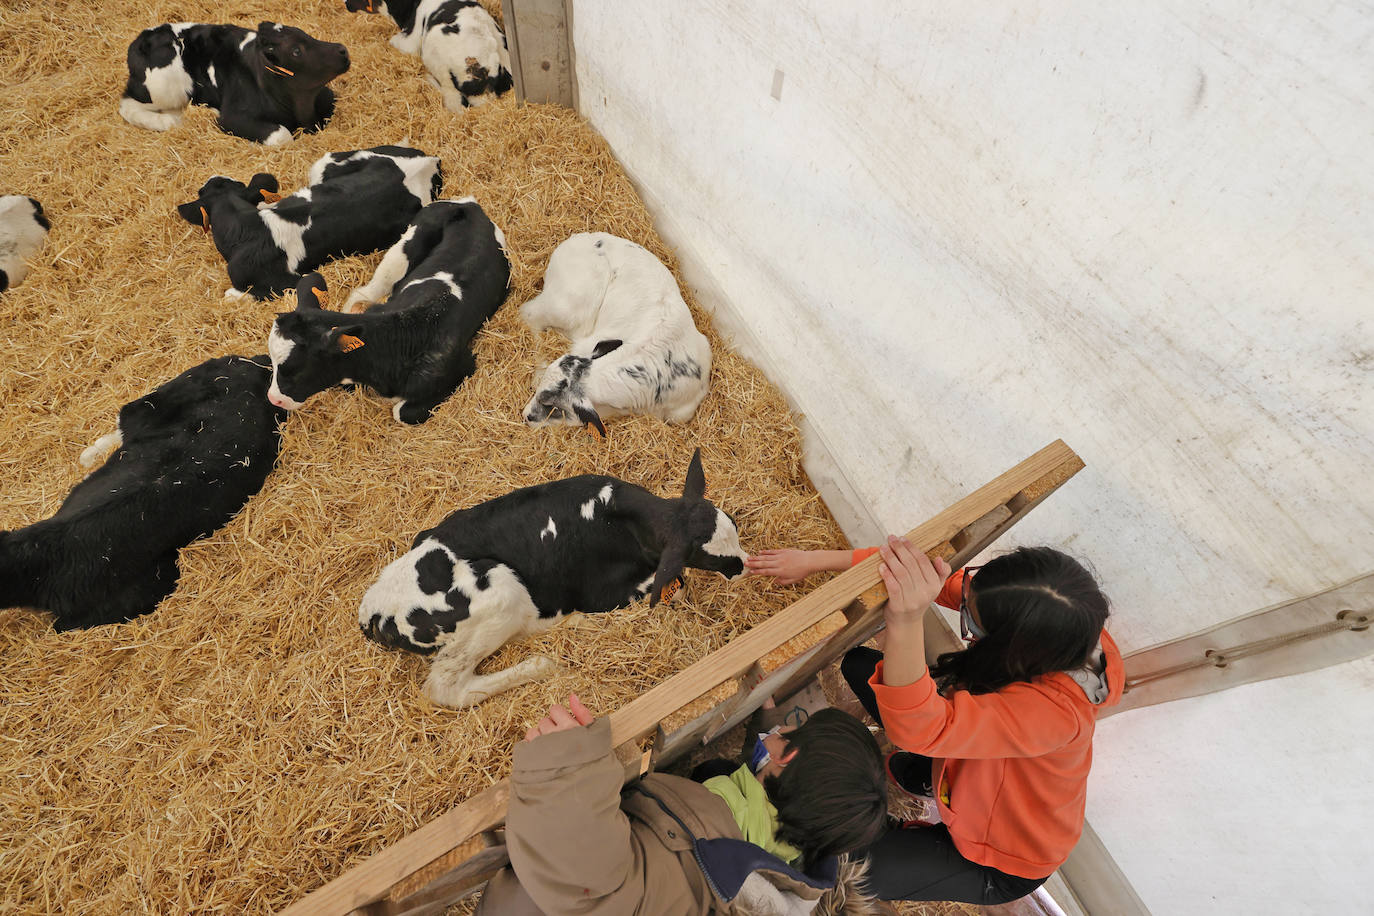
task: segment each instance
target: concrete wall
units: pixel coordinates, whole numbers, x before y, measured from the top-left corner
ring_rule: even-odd
[[[1367,165],[1374,138],[1374,5],[1305,0],[1252,4],[966,4],[575,0],[573,34],[581,108],[642,186],[690,281],[806,416],[818,481],[857,541],[913,525],[1058,436],[1082,454],[1089,467],[1016,530],[1016,542],[1050,542],[1091,560],[1117,607],[1112,628],[1127,652],[1338,583],[1374,568],[1374,174]],[[1374,753],[1368,694],[1374,663],[1368,661],[1119,717],[1102,727],[1088,817],[1155,913],[1256,912],[1257,900],[1312,913],[1374,896],[1374,871],[1351,860],[1374,816],[1365,776]]]

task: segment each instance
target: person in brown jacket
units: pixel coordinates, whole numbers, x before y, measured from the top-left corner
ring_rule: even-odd
[[[727,778],[721,792],[681,777],[654,772],[622,789],[624,770],[612,751],[609,720],[594,718],[573,695],[567,708],[557,704],[515,749],[506,830],[511,865],[489,881],[476,916],[557,916],[574,913],[601,916],[858,916],[883,912],[862,889],[863,863],[851,863],[844,854],[865,848],[884,830],[887,816],[887,779],[877,744],[865,725],[837,709],[820,710],[793,732],[767,736],[768,762],[755,775],[747,765]]]

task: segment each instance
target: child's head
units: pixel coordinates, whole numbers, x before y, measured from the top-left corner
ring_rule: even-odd
[[[828,856],[861,850],[875,842],[884,829],[887,812],[887,777],[875,738],[861,722],[838,709],[828,708],[815,712],[802,726],[784,735],[787,744],[784,758],[787,762],[780,772],[763,779],[765,790],[778,812],[777,837],[801,850],[807,866]]]
[[[941,655],[931,670],[941,689],[952,687],[976,693],[992,692],[1016,681],[1027,681],[1044,674],[1082,667],[1099,640],[1109,612],[1109,603],[1091,574],[1075,559],[1050,547],[1022,547],[986,563],[970,581],[968,602],[985,634],[966,649]]]

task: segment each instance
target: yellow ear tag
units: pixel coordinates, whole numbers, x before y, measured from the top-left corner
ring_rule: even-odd
[[[344,334],[339,337],[338,342],[340,351],[346,353],[351,352],[366,345],[364,341],[352,335]]]
[[[670,601],[677,593],[682,583],[681,578],[676,578],[663,587],[660,593],[659,602],[665,602]]]
[[[329,295],[326,289],[316,288],[312,286],[311,291],[315,296],[318,302],[322,306],[326,306],[329,301]],[[356,345],[345,349],[345,353],[350,349],[355,349],[359,346],[363,346],[363,342],[357,338],[349,335],[342,335],[341,342],[346,338],[351,341],[356,341]]]
[[[205,233],[210,233],[211,229],[210,220],[207,211],[202,205],[199,209],[202,216],[202,228]]]
[[[260,193],[261,195],[267,203],[275,203],[280,201],[283,197],[278,193],[269,191],[265,189],[260,189]]]

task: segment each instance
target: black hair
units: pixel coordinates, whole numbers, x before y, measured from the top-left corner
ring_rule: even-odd
[[[783,736],[787,743],[786,753],[798,752],[779,773],[764,779],[764,789],[778,812],[777,838],[801,850],[805,869],[830,856],[863,850],[876,841],[885,828],[887,812],[887,778],[879,748],[872,734],[860,721],[839,709],[827,708],[813,713],[802,726]]]
[[[962,689],[974,694],[990,693],[1015,682],[1028,682],[1040,675],[1082,667],[1097,644],[1109,612],[1109,603],[1091,573],[1078,560],[1050,547],[1022,547],[988,562],[969,582],[969,595],[986,635],[961,650],[940,655],[930,670],[940,690]]]

